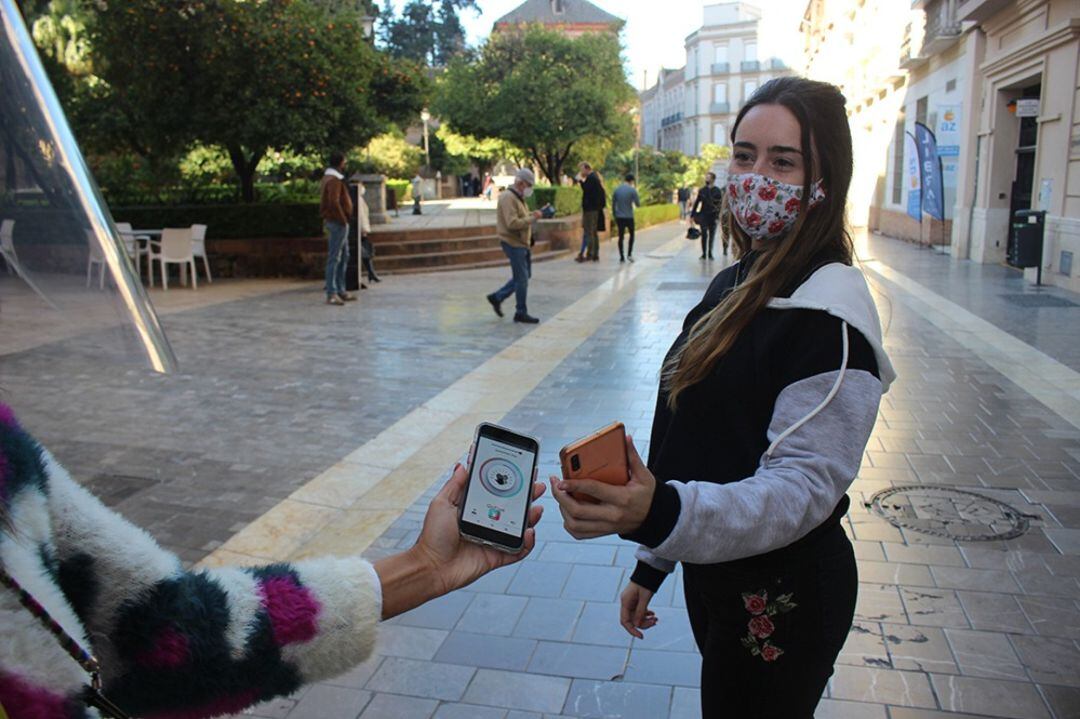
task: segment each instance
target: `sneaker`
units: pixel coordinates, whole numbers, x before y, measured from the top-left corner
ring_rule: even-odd
[[[585,262],[587,258],[583,255],[579,255],[574,258],[574,261],[578,263]]]
[[[706,259],[706,255],[702,254],[699,258],[700,260],[704,260]]]
[[[595,256],[591,258],[591,261],[596,262],[600,261],[598,256]]]
[[[526,313],[518,313],[513,318],[514,322],[524,323],[531,324],[536,324],[540,321],[538,318],[531,316]]]
[[[500,317],[505,316],[501,308],[501,301],[496,298],[494,294],[490,294],[485,297],[491,305],[496,315]]]
[[[708,258],[709,260],[713,260],[714,258],[713,254],[711,253],[709,253]]]
[[[627,258],[629,262],[633,263],[635,261],[633,257],[631,256],[630,256]]]
[[[356,301],[357,299],[356,295],[348,292],[342,292],[337,295],[341,300],[345,302]]]
[[[624,263],[626,261],[624,257],[620,257],[619,261],[620,263]]]
[[[342,300],[340,296],[336,295],[328,295],[326,299],[326,304],[330,305],[334,305],[341,306],[345,304],[344,300]]]

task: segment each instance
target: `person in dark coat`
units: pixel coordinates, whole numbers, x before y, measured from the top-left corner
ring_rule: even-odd
[[[711,172],[706,173],[705,185],[699,191],[691,211],[691,219],[701,227],[701,253],[700,260],[713,259],[713,245],[721,210],[723,198],[723,191],[716,186],[716,175]],[[727,253],[727,244],[725,241],[723,249],[725,256]]]

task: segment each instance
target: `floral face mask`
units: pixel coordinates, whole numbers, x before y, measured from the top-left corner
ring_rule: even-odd
[[[743,173],[730,176],[728,180],[728,200],[733,217],[741,229],[753,240],[769,240],[786,234],[798,219],[802,192],[801,186],[781,182],[756,173]],[[825,195],[820,178],[811,185],[808,209],[814,207],[824,200]]]

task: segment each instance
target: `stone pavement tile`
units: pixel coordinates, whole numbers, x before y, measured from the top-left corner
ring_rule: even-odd
[[[573,682],[563,713],[583,718],[618,717],[622,719],[654,719],[669,715],[672,691],[671,687],[639,684],[628,682],[606,682],[578,679]]]
[[[957,598],[955,590],[936,589],[938,590],[900,587],[900,593],[910,621],[915,624],[934,626],[962,628],[970,628],[970,624]]]
[[[629,647],[632,637],[619,625],[620,608],[619,604],[612,604],[588,602],[585,606],[572,636],[572,641],[578,643],[595,644],[607,646]]]
[[[962,674],[970,676],[1019,680],[1027,680],[1027,675],[1006,635],[1002,633],[952,629],[944,629],[952,649],[956,662]]]
[[[824,698],[819,703],[814,715],[815,719],[887,719],[884,705]]]
[[[888,562],[894,562],[961,567],[967,566],[958,548],[954,546],[930,546],[912,546],[891,542],[881,543]]]
[[[700,687],[702,657],[698,652],[677,652],[642,649],[636,643],[630,654],[630,660],[624,677],[626,681],[644,683],[691,687]]]
[[[976,590],[992,592],[1019,592],[1019,587],[1008,571],[954,567],[930,566],[930,570],[938,587],[955,589]]]
[[[1080,557],[1071,555],[1067,556],[1063,555],[1041,555],[1045,564],[1054,575],[1076,578],[1080,578]]]
[[[858,560],[858,574],[860,581],[872,584],[887,584],[929,587],[935,586],[934,581],[927,566],[923,565],[863,560]]]
[[[578,678],[612,680],[623,673],[626,666],[628,650],[620,648],[573,644],[560,642],[540,642],[528,665],[528,673],[561,676],[573,679]]]
[[[669,719],[702,719],[701,706],[700,690],[683,687],[675,687],[670,710]]]
[[[382,693],[389,693],[451,701],[460,700],[476,669],[472,667],[391,657],[385,660],[366,686],[370,690]]]
[[[593,542],[574,541],[570,542],[554,541],[546,541],[540,557],[541,561],[576,564],[613,565],[617,547],[612,545],[601,544]]]
[[[1046,567],[1045,560],[1047,555],[1040,553],[1024,551],[1004,550],[967,544],[960,547],[961,551],[969,566],[976,569],[988,569],[1017,571],[1027,569],[1041,569]]]
[[[472,602],[475,595],[469,592],[457,591],[438,598],[389,620],[390,623],[418,627],[449,630],[455,626],[468,606]]]
[[[957,596],[970,621],[972,627],[979,630],[1015,632],[1016,633],[1033,633],[1033,629],[1018,602],[1023,598],[1013,595],[988,592],[957,591]]]
[[[235,715],[237,717],[246,717],[250,716],[262,719],[284,719],[295,706],[297,703],[297,699],[292,697],[281,697],[252,706],[240,713]]]
[[[535,597],[559,597],[573,566],[568,563],[561,563],[537,560],[532,562],[523,562],[516,575],[505,591],[510,594],[517,594]]]
[[[1080,715],[1080,689],[1069,687],[1049,685],[1043,685],[1039,687],[1047,703],[1050,707],[1055,719],[1077,719]]]
[[[951,675],[930,674],[931,681],[942,708],[947,711],[967,713],[1012,719],[1051,719],[1046,707],[1034,684],[1025,682],[1017,682]]]
[[[1048,569],[1026,569],[1013,572],[1014,577],[1025,594],[1032,595],[1057,596],[1076,599],[1080,599],[1080,580],[1075,578],[1055,575]]]
[[[830,698],[928,708],[936,708],[937,704],[925,674],[915,672],[837,665],[829,684]]]
[[[360,664],[341,675],[327,680],[321,683],[337,686],[358,689],[362,689],[378,669],[384,658],[377,652]],[[389,627],[380,627],[380,641],[382,630]]]
[[[687,652],[697,652],[697,647],[686,609],[681,607],[670,607],[657,610],[658,624],[644,633],[644,640],[634,640],[646,649],[664,651]],[[625,633],[620,624],[619,630]]]
[[[874,666],[888,668],[892,668],[882,634],[881,625],[877,623],[854,621],[844,645],[837,659],[837,663],[847,664],[859,666]]]
[[[495,593],[503,593],[513,581],[523,565],[519,563],[503,567],[487,574],[466,587],[464,591]],[[410,542],[409,547],[415,542]]]
[[[903,707],[888,707],[890,719],[985,719],[985,715],[974,716],[974,715],[923,709],[918,709]]]
[[[468,704],[455,703],[451,704],[445,703],[440,705],[432,719],[505,719],[507,713],[505,709]]]
[[[464,702],[528,711],[555,713],[561,711],[571,683],[569,679],[564,678],[485,669],[479,669],[464,696]]]
[[[620,567],[578,564],[573,566],[562,592],[562,598],[601,602],[610,602],[617,601],[619,593],[622,589],[624,569]]]
[[[516,710],[511,710],[506,714],[506,719],[548,719],[548,717],[554,717],[554,719],[559,719],[553,715],[543,715],[533,712],[527,712]]]
[[[455,631],[448,636],[434,657],[434,661],[451,664],[516,671],[523,671],[529,663],[537,644],[534,640],[509,637],[476,634]]]
[[[871,541],[851,540],[856,558],[858,560],[885,561],[886,557],[883,550],[881,542]]]
[[[579,617],[584,607],[584,602],[580,601],[534,597],[529,599],[513,631],[513,636],[518,637],[559,641],[566,641],[570,639],[575,629]]]
[[[1049,637],[1014,636],[1009,637],[1013,644],[1021,661],[1027,669],[1032,680],[1041,684],[1054,684],[1080,687],[1080,649],[1074,640]]]
[[[871,622],[901,622],[906,623],[908,619],[897,586],[885,584],[881,585],[859,583],[855,618],[860,621]]]
[[[321,684],[316,684],[308,689],[289,714],[290,719],[355,719],[372,698],[372,692]]]
[[[438,702],[434,700],[390,694],[376,694],[359,719],[429,719],[438,706]]]
[[[385,656],[391,656],[423,660],[431,660],[447,636],[449,632],[445,630],[421,628],[397,624],[383,623],[379,629],[376,653]]]
[[[512,633],[528,600],[524,597],[482,593],[477,595],[457,624],[458,631],[508,636]]]
[[[1056,528],[1046,527],[1044,532],[1055,546],[1062,554],[1075,556],[1080,555],[1080,529],[1066,528]]]
[[[1080,605],[1074,600],[1066,598],[1029,596],[1016,598],[1019,604],[1035,632],[1043,636],[1059,637],[1080,640]]]
[[[883,624],[882,629],[891,664],[896,669],[943,673],[960,673],[943,630],[937,627],[912,626],[896,624]]]

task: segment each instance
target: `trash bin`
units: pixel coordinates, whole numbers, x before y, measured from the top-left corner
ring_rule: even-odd
[[[1012,242],[1009,252],[1008,261],[1010,265],[1019,268],[1037,267],[1037,284],[1041,284],[1042,253],[1046,212],[1041,210],[1021,210],[1014,213],[1012,225]]]

